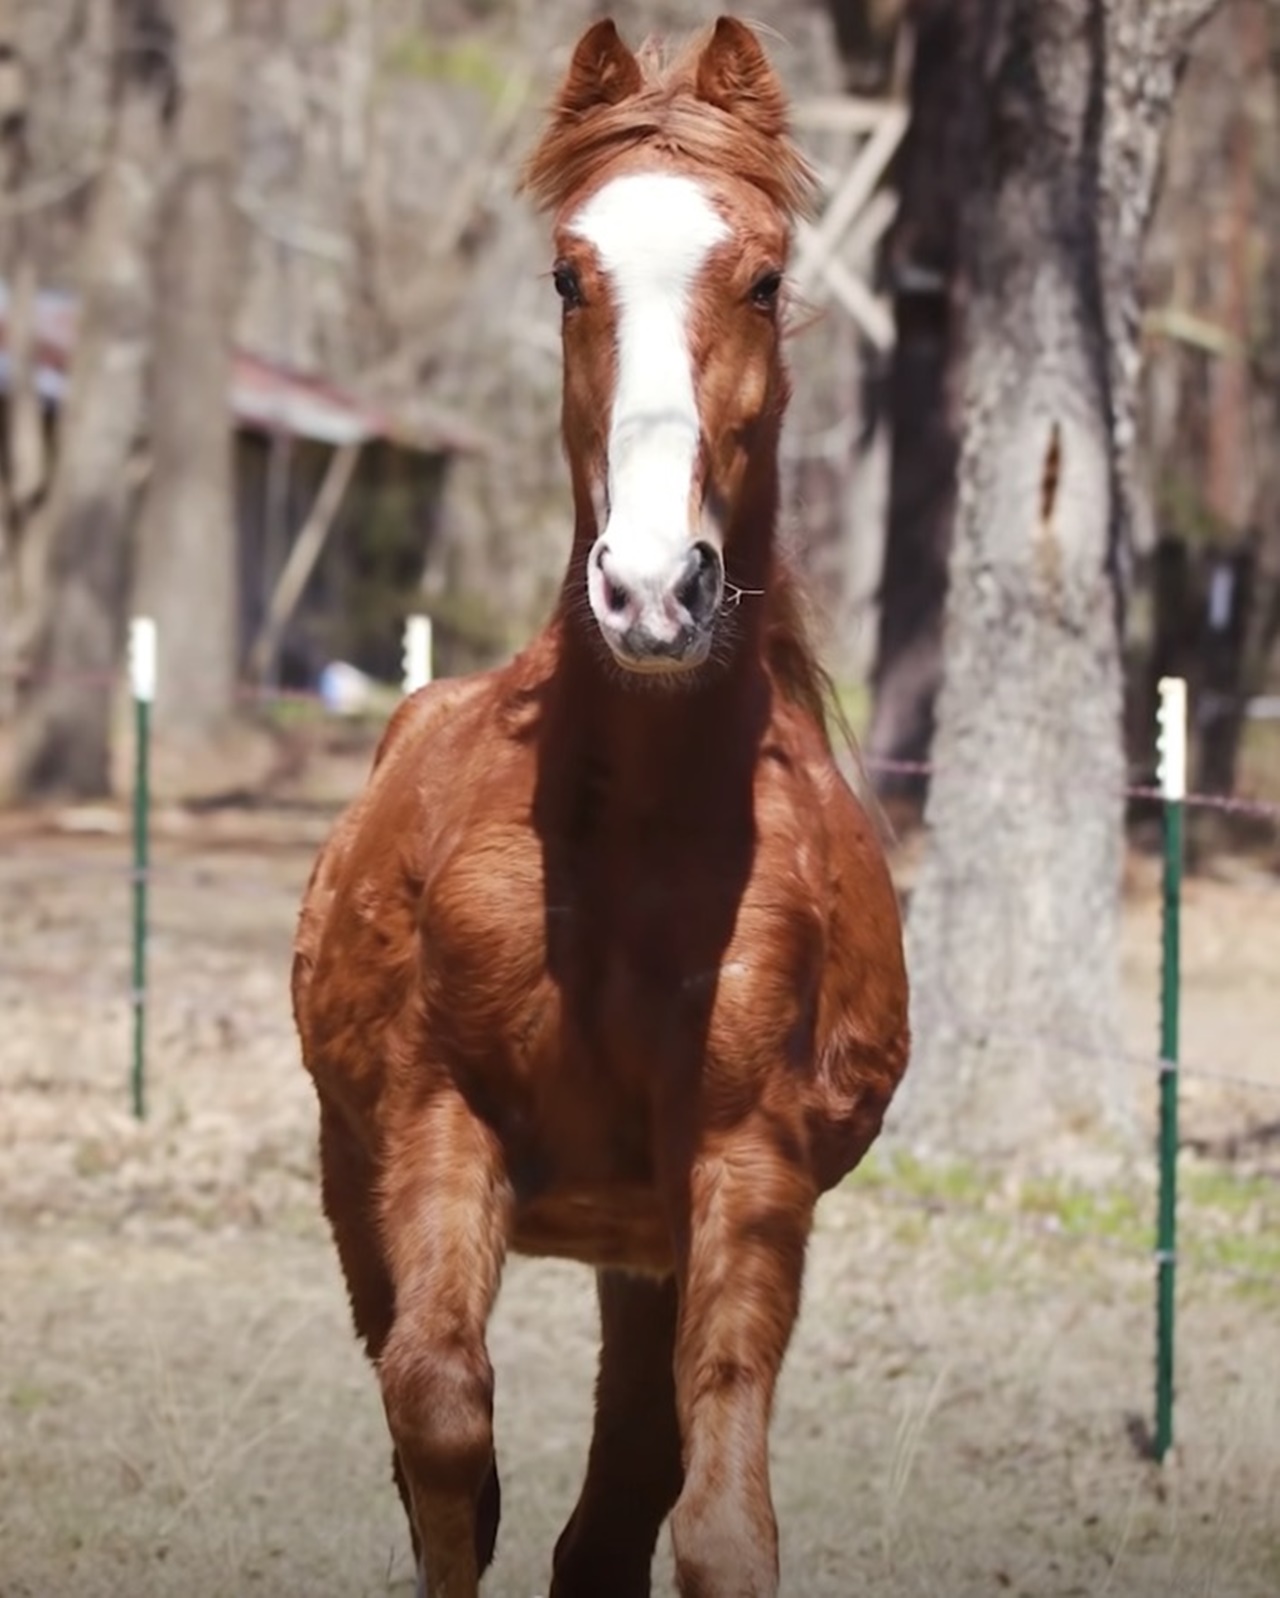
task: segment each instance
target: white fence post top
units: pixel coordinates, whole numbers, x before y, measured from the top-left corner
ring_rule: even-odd
[[[147,617],[134,617],[130,623],[129,646],[130,679],[133,697],[137,702],[150,703],[154,701],[157,678],[157,632],[154,620]]]
[[[1166,801],[1182,801],[1186,795],[1187,742],[1186,737],[1186,681],[1181,678],[1166,677],[1160,679],[1157,740],[1159,785]]]

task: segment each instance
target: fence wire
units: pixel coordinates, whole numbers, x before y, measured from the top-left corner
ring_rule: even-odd
[[[1280,803],[1256,797],[1190,792],[1181,801],[1187,808],[1222,812],[1280,824]],[[932,777],[935,770],[934,762],[883,758],[860,756],[862,765],[869,771],[901,776]],[[1164,798],[1159,788],[1144,782],[1132,782],[1125,785],[1122,792],[1127,799],[1162,803]]]
[[[0,860],[0,886],[26,888],[61,879],[119,880],[123,887],[142,880],[159,888],[205,888],[253,899],[276,898],[302,889],[303,872],[295,886],[264,881],[218,865],[217,854],[242,855],[263,847],[263,839],[229,837],[210,844],[178,837],[171,841],[183,858],[153,861],[140,871],[125,856],[127,837],[119,837],[120,858],[86,858],[82,851],[61,853],[45,847],[46,833],[38,857]],[[954,1007],[942,1006],[942,1019],[960,1036],[989,1043],[1053,1049],[1076,1057],[1147,1072],[1155,1079],[1175,1068],[1182,1078],[1248,1092],[1280,1095],[1280,1084],[1218,1062],[1169,1062],[1150,1051],[1099,1047],[1098,1043],[1045,1031],[991,1025]],[[863,1189],[870,1200],[901,1209],[1012,1230],[1067,1246],[1088,1245],[1148,1267],[1159,1252],[1085,1226],[1073,1226],[1057,1216],[937,1194],[914,1192],[872,1178]],[[0,1004],[11,1002],[15,991],[37,991],[96,1006],[119,1006],[123,1015],[137,998],[123,969],[117,980],[84,982],[80,967],[68,972],[6,960],[0,953]],[[1256,1270],[1215,1257],[1184,1236],[1177,1260],[1181,1269],[1271,1291],[1280,1290],[1280,1274]],[[1189,793],[1184,806],[1280,824],[1280,804],[1255,797]],[[238,695],[243,703],[314,706],[336,725],[342,724],[316,692],[244,686]],[[227,1007],[173,995],[153,974],[147,986],[151,1002],[174,1000],[186,1020],[221,1020]],[[893,775],[932,777],[933,762],[862,758],[865,770]],[[1162,803],[1163,793],[1145,782],[1132,782],[1123,789],[1126,799]],[[74,680],[100,689],[117,686],[115,674],[87,673]],[[309,839],[269,845],[284,854],[296,849],[311,854],[315,844]],[[156,928],[175,938],[199,935],[193,930],[156,921]],[[207,852],[195,859],[185,854],[202,848]],[[323,812],[337,814],[337,804]]]
[[[1072,1057],[1109,1065],[1126,1065],[1156,1077],[1175,1066],[1155,1053],[1118,1046],[1107,1049],[1047,1032],[976,1022],[973,1018],[942,1011],[958,1036],[995,1045],[1005,1044],[1052,1049]],[[1247,1091],[1280,1095],[1280,1082],[1249,1074],[1227,1064],[1192,1061],[1177,1061],[1176,1068],[1180,1076]],[[289,898],[294,889],[235,879],[229,881],[212,870],[196,875],[159,875],[162,881],[189,881],[198,886],[214,887],[250,897]],[[65,992],[65,975],[44,968],[18,965],[0,957],[0,979]],[[160,929],[182,935],[188,930],[183,927],[165,927],[158,917],[152,923]],[[126,866],[114,872],[123,882],[132,881],[133,873]],[[120,996],[113,990],[103,990],[101,997]],[[82,987],[77,987],[77,998],[90,991]]]
[[[930,1195],[869,1181],[863,1191],[869,1200],[932,1217],[941,1217],[1030,1234],[1047,1241],[1069,1247],[1093,1247],[1148,1268],[1160,1252],[1086,1227],[1071,1227],[1056,1217],[1008,1207],[994,1208],[975,1201]],[[1259,1271],[1214,1258],[1187,1247],[1186,1238],[1176,1257],[1179,1268],[1234,1281],[1245,1286],[1280,1291],[1280,1272]]]

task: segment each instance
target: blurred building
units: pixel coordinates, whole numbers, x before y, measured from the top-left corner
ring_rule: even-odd
[[[240,550],[240,646],[244,662],[258,639],[277,583],[338,451],[357,450],[353,468],[269,668],[270,678],[285,686],[312,686],[326,660],[344,658],[377,678],[399,679],[401,641],[400,616],[414,608],[426,558],[437,533],[448,472],[457,456],[484,450],[483,438],[463,420],[421,400],[409,412],[393,411],[329,380],[290,368],[238,347],[228,401],[233,423]],[[77,301],[68,294],[45,292],[37,297],[35,379],[55,452],[58,414],[67,396],[70,357],[76,335]],[[0,280],[0,440],[8,436],[4,413],[11,380],[8,289]],[[145,442],[141,440],[140,461],[145,475]]]

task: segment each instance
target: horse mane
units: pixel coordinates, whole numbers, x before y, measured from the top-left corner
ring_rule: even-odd
[[[878,799],[863,760],[858,740],[841,703],[834,679],[820,661],[813,638],[809,598],[797,574],[781,555],[775,555],[767,593],[762,645],[770,675],[782,697],[812,718],[833,758],[837,757],[837,744],[842,746],[851,763],[855,790],[869,818],[885,843],[892,840],[895,833]]]
[[[853,738],[840,706],[833,679],[820,662],[812,634],[809,599],[796,573],[780,555],[775,557],[767,591],[762,647],[772,678],[784,698],[805,712],[818,727],[832,749],[831,725],[834,720],[844,741]]]
[[[785,128],[781,134],[765,131],[697,96],[696,66],[711,30],[703,30],[671,56],[660,42],[649,38],[636,54],[643,78],[640,89],[617,103],[594,106],[584,114],[554,116],[524,164],[519,184],[541,210],[555,210],[600,175],[617,157],[644,144],[714,170],[728,172],[760,189],[788,218],[811,211],[815,182],[812,170]]]

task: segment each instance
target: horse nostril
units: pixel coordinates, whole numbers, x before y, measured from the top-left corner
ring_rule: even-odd
[[[606,564],[607,546],[599,544],[594,553],[593,560],[602,580],[602,595],[607,608],[613,615],[619,615],[625,612],[630,604],[630,596],[625,587],[619,584],[611,577]]]
[[[674,597],[696,623],[706,623],[719,606],[723,590],[723,569],[719,553],[706,542],[698,541],[690,550],[680,577],[673,590]]]

